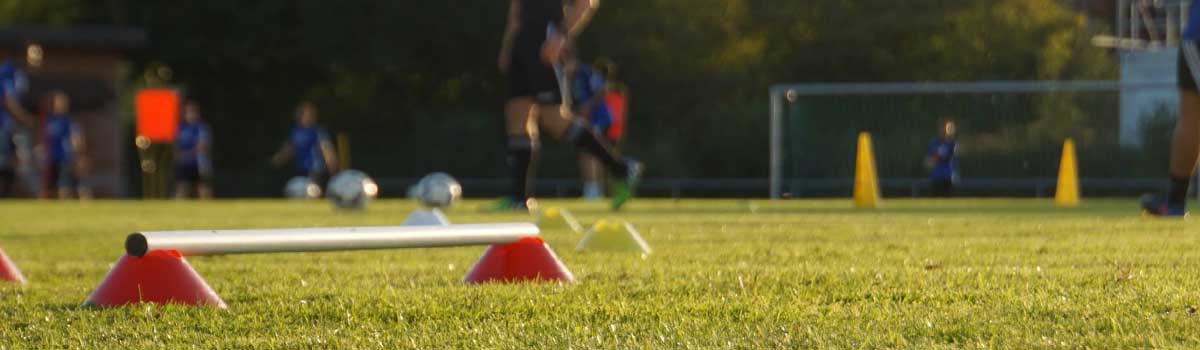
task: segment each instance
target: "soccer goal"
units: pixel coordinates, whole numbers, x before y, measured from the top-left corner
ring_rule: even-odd
[[[1070,137],[1078,146],[1082,183],[1086,194],[1129,194],[1158,189],[1167,162],[1170,135],[1177,112],[1177,95],[1174,82],[1159,81],[1128,83],[1113,81],[989,81],[985,82],[780,84],[770,87],[770,196],[775,199],[790,196],[841,196],[848,193],[852,185],[856,136],[861,130],[872,134],[882,190],[890,196],[920,196],[928,193],[926,155],[927,146],[938,134],[941,121],[950,120],[956,123],[961,180],[956,187],[962,195],[1052,196],[1063,142]]]

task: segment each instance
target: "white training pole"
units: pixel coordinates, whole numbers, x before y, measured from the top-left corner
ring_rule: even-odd
[[[140,232],[129,235],[126,241],[126,250],[129,255],[140,257],[153,250],[174,250],[185,256],[290,252],[302,252],[437,247],[501,244],[513,243],[524,237],[537,237],[540,232],[537,226],[531,223],[504,223],[439,226],[362,227],[283,229],[213,230]]]

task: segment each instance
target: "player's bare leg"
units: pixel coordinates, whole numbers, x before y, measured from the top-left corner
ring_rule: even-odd
[[[535,100],[529,96],[510,99],[506,105],[506,112],[507,156],[506,161],[509,169],[512,182],[510,196],[500,203],[496,209],[503,210],[516,210],[531,209],[534,205],[531,198],[537,158],[540,147],[538,139],[539,130],[537,121],[538,115]]]

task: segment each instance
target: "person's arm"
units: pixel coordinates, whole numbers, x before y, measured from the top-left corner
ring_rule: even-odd
[[[209,152],[211,141],[211,134],[208,128],[206,127],[201,129],[200,136],[197,142],[194,152],[196,151],[195,158],[198,164],[198,170],[203,174],[211,174],[212,168],[209,158]]]
[[[77,176],[84,176],[90,172],[90,163],[87,154],[86,139],[84,134],[79,126],[74,123],[71,128],[69,141],[76,160]]]
[[[586,27],[595,11],[598,9],[600,0],[574,0],[570,6],[564,7],[564,22],[559,34],[548,37],[543,45],[541,54],[544,61],[548,63],[558,63],[563,53]]]
[[[338,161],[334,145],[327,138],[320,141],[320,148],[322,155],[325,159],[325,163],[330,174],[336,173],[338,170]]]
[[[294,152],[292,144],[290,141],[285,141],[281,146],[277,152],[271,157],[271,164],[277,167],[282,166],[286,161],[292,157]]]
[[[509,10],[505,32],[503,33],[501,49],[498,60],[498,67],[502,73],[506,73],[511,65],[511,60],[513,48],[513,44],[520,27],[521,0],[511,0]]]
[[[17,122],[27,127],[31,127],[35,118],[32,114],[25,109],[20,103],[15,96],[7,95],[4,98],[4,107]]]
[[[565,33],[567,42],[573,42],[589,23],[592,16],[598,8],[600,4],[600,0],[574,0],[572,5],[565,14],[564,25],[566,29]]]

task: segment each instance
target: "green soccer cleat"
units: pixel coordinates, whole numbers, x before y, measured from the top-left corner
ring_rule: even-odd
[[[612,191],[611,209],[618,212],[634,195],[636,190],[636,186],[640,183],[642,175],[644,171],[644,167],[641,162],[631,159],[625,159],[628,169],[626,177],[623,181],[614,181]]]

